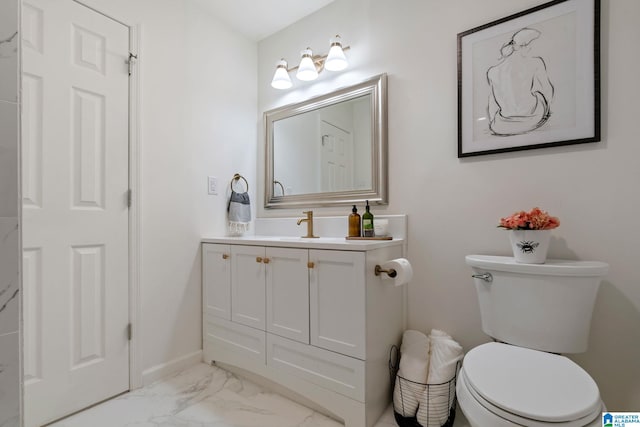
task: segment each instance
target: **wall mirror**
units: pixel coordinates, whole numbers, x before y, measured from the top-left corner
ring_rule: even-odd
[[[387,129],[386,74],[382,74],[364,82],[295,104],[264,112],[266,144],[265,208],[287,208],[299,206],[325,206],[360,203],[369,200],[371,204],[387,204]]]

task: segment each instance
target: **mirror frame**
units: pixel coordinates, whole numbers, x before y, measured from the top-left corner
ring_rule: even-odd
[[[266,145],[265,150],[265,208],[291,208],[303,206],[330,206],[363,203],[368,199],[370,204],[381,205],[388,205],[387,117],[387,74],[381,74],[363,82],[336,90],[330,93],[307,100],[268,111],[263,114]],[[360,97],[371,94],[370,110],[371,116],[372,189],[333,192],[324,192],[276,196],[274,189],[274,142],[273,138],[274,122],[290,117],[322,108]]]

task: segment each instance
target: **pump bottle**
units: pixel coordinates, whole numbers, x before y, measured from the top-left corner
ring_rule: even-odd
[[[367,199],[365,209],[366,210],[362,217],[362,233],[363,237],[375,237],[374,228],[374,223],[373,225],[374,217],[370,210],[369,203]]]
[[[353,205],[352,212],[348,218],[348,237],[360,237],[361,233],[361,218],[357,211],[356,205]]]

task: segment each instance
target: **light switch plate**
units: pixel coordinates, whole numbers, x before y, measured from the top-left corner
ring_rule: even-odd
[[[208,194],[211,195],[216,195],[218,194],[217,187],[217,178],[213,176],[208,176]]]

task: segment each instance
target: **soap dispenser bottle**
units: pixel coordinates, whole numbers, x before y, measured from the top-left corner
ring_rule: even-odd
[[[367,199],[365,208],[365,212],[362,217],[362,231],[363,237],[375,237],[374,230],[374,223],[373,225],[374,217],[370,210],[369,203]]]
[[[348,237],[360,237],[361,229],[361,218],[357,211],[356,205],[353,205],[352,212],[348,218]]]

